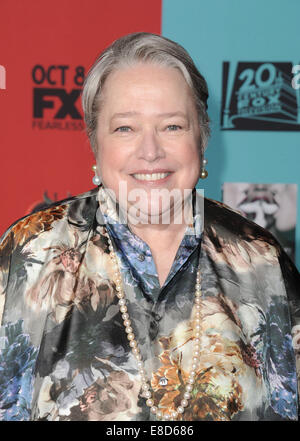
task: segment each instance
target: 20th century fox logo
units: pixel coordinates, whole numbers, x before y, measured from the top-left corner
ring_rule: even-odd
[[[0,89],[6,89],[6,70],[4,66],[0,65]]]
[[[294,65],[290,62],[256,61],[227,61],[223,63],[222,88],[221,115],[221,130],[289,130],[300,131],[300,64]]]

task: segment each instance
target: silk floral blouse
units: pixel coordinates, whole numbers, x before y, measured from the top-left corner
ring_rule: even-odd
[[[296,268],[271,234],[219,202],[203,198],[194,190],[192,223],[188,226],[164,285],[160,286],[157,272],[150,248],[120,220],[104,189],[100,188],[68,199],[19,220],[4,234],[0,243],[0,420],[99,421],[144,421],[157,419],[150,412],[143,394],[136,360],[131,351],[119,309],[116,293],[116,277],[105,231],[109,233],[118,259],[129,314],[151,387],[155,404],[164,414],[180,405],[192,363],[195,284],[198,264],[201,272],[201,353],[189,404],[181,418],[187,421],[209,420],[214,421],[298,420],[297,368],[300,372],[300,277]]]

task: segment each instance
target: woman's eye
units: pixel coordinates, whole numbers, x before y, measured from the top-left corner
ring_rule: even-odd
[[[178,125],[172,124],[174,125],[169,125],[167,126],[167,130],[172,131],[176,131],[181,129],[182,127]]]
[[[122,132],[127,132],[131,130],[131,128],[127,126],[120,126],[122,127],[118,127],[115,131]]]

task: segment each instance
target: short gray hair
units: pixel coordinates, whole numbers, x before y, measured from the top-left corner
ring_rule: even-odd
[[[101,94],[105,81],[110,74],[118,68],[135,64],[139,62],[150,62],[179,69],[187,83],[190,87],[194,97],[199,119],[199,123],[201,128],[201,140],[200,151],[203,153],[207,145],[210,133],[209,120],[207,113],[207,106],[208,92],[207,83],[196,67],[192,59],[185,49],[179,44],[159,35],[143,32],[127,35],[115,41],[100,54],[89,71],[83,85],[82,100],[86,129],[93,151],[97,151],[97,141],[96,137],[97,127],[97,122],[101,101]]]

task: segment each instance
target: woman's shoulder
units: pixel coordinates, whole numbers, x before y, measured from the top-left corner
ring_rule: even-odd
[[[255,223],[247,219],[238,212],[225,204],[208,198],[204,198],[204,219],[205,247],[210,255],[214,262],[222,262],[231,266],[235,269],[244,270],[248,268],[250,263],[253,266],[260,264],[267,264],[275,268],[280,266],[288,294],[290,300],[299,299],[300,273],[292,260],[285,252],[283,248],[275,237],[267,230]]]
[[[0,239],[0,252],[10,244],[13,248],[24,245],[35,236],[52,229],[53,225],[59,223],[65,223],[81,229],[88,229],[94,220],[97,207],[97,195],[98,189],[96,188],[87,192],[58,201],[56,201],[38,210],[32,212],[14,222],[5,232]]]
[[[250,220],[244,217],[241,212],[238,211],[219,201],[208,198],[204,198],[204,231],[210,236],[228,237],[243,241],[243,240],[248,242],[254,240],[264,241],[271,245],[278,246],[278,242],[274,236],[267,230]]]

